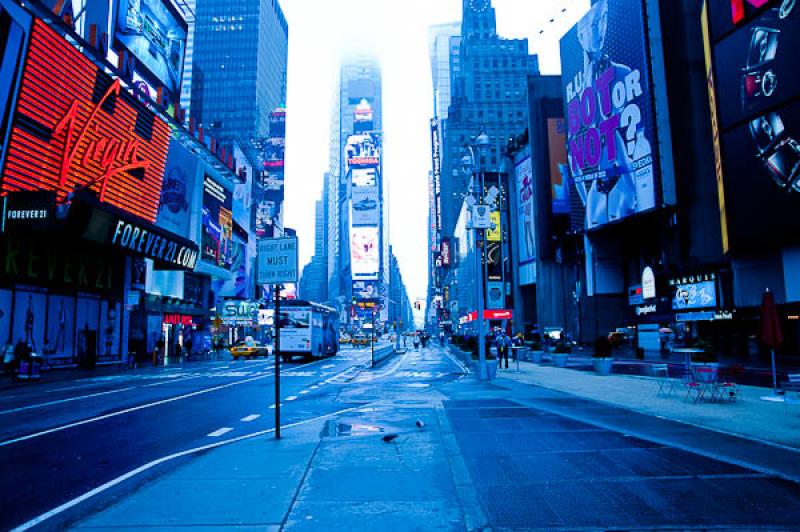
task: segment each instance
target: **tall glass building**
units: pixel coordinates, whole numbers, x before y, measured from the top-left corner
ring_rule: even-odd
[[[267,136],[269,127],[269,113],[284,104],[288,45],[288,26],[278,0],[196,0],[196,14],[192,62],[191,115],[197,126],[203,125],[205,133],[223,141],[238,137],[244,141]]]

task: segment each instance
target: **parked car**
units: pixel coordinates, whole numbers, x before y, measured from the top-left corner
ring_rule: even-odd
[[[231,354],[235,360],[241,358],[252,358],[262,356],[267,357],[270,355],[268,346],[255,341],[252,337],[248,337],[244,340],[236,343],[230,350]]]

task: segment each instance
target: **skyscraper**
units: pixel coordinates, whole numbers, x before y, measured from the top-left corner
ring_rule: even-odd
[[[528,43],[526,39],[503,39],[496,34],[496,16],[490,0],[463,0],[463,13],[460,38],[450,37],[450,83],[451,99],[443,125],[442,179],[441,188],[443,237],[451,237],[463,199],[460,193],[467,189],[468,178],[461,169],[463,147],[483,130],[490,138],[489,150],[482,162],[482,169],[496,172],[501,164],[504,149],[509,137],[527,126],[527,75],[538,72],[538,58],[528,54]]]
[[[196,125],[203,125],[206,133],[222,141],[238,137],[246,141],[253,138],[264,137],[268,134],[270,113],[284,103],[288,42],[288,25],[278,0],[197,0],[192,63],[191,115]]]
[[[314,254],[310,262],[304,267],[300,284],[300,298],[318,302],[324,302],[327,298],[327,259],[325,251],[326,243],[326,205],[323,197],[315,203],[315,236]]]
[[[379,132],[382,128],[382,96],[381,73],[377,59],[368,55],[356,55],[344,59],[340,68],[334,97],[331,127],[330,172],[327,177],[326,197],[327,211],[328,302],[344,311],[352,296],[352,277],[350,240],[351,218],[351,180],[346,154],[348,138],[355,134],[366,133],[363,129],[368,122],[371,132]],[[383,223],[383,201],[378,201],[381,205],[379,225]],[[379,200],[382,200],[382,187],[379,188]]]

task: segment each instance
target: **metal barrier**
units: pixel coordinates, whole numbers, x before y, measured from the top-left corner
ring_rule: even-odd
[[[376,366],[389,358],[395,354],[395,346],[391,344],[379,347],[375,347],[372,357],[372,366]]]

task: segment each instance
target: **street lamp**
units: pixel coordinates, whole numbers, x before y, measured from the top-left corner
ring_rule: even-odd
[[[485,380],[489,377],[486,364],[484,310],[484,289],[486,261],[482,260],[485,244],[485,232],[486,226],[478,223],[475,215],[477,206],[481,204],[484,187],[484,177],[481,161],[488,149],[490,142],[489,137],[482,131],[478,137],[472,139],[471,143],[466,146],[465,154],[462,158],[462,165],[464,172],[471,175],[470,195],[466,197],[465,201],[470,208],[471,227],[474,231],[475,245],[475,257],[477,284],[477,303],[479,372],[480,378]],[[478,248],[480,229],[484,230],[483,238],[484,244],[479,255]],[[479,179],[478,189],[475,185]]]

